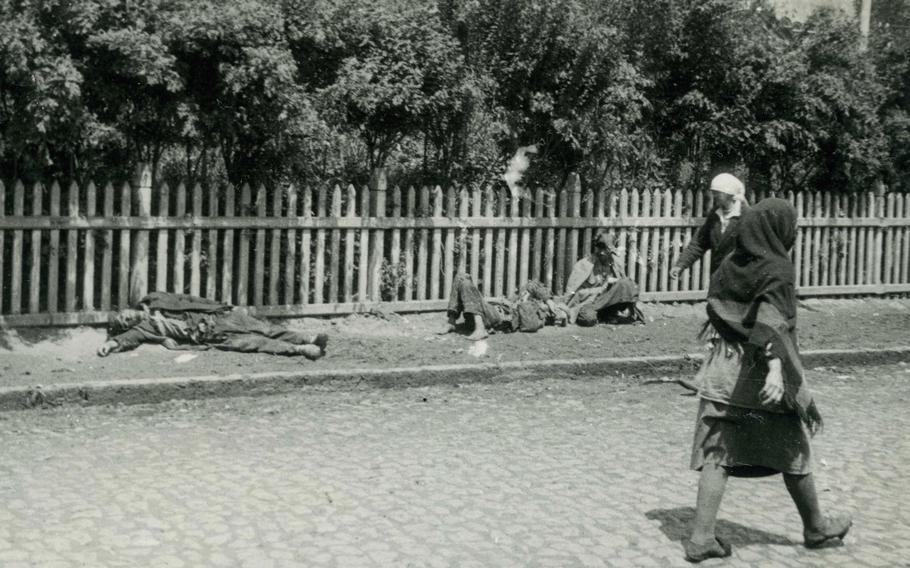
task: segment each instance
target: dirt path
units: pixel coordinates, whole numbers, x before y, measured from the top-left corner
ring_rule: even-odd
[[[329,354],[318,362],[259,354],[242,354],[213,351],[175,352],[147,344],[132,352],[98,358],[94,351],[104,340],[104,331],[92,327],[48,330],[28,329],[0,331],[0,386],[26,386],[136,378],[172,377],[317,369],[377,368],[457,363],[652,355],[674,355],[696,352],[702,348],[695,335],[705,319],[703,304],[646,304],[641,307],[650,322],[644,326],[598,326],[594,328],[545,328],[537,333],[494,334],[482,345],[476,345],[461,335],[436,335],[446,320],[441,313],[393,315],[386,319],[364,315],[330,319],[308,318],[286,322],[290,327],[330,333]],[[864,300],[809,300],[800,311],[800,338],[803,349],[866,347],[870,348],[910,346],[910,299],[868,299]]]

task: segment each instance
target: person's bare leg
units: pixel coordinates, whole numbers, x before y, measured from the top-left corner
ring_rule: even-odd
[[[790,495],[796,506],[801,518],[805,529],[809,530],[813,530],[821,527],[823,520],[818,501],[817,494],[812,474],[802,475],[785,474],[783,475],[785,484]]]
[[[485,327],[482,316],[483,315],[474,313],[475,314],[471,314],[473,317],[474,326],[474,330],[468,339],[475,341],[484,339],[488,337],[488,333]]]
[[[702,469],[699,484],[696,508],[696,513],[690,538],[693,543],[700,544],[706,544],[714,541],[717,516],[725,490],[728,474],[724,467],[714,464],[705,464]]]
[[[456,312],[452,311],[447,311],[447,323],[437,334],[444,335],[450,333],[454,333],[456,329],[457,316]]]
[[[804,530],[805,544],[809,547],[824,546],[826,542],[836,538],[843,538],[852,526],[852,520],[846,515],[827,517],[822,514],[819,503],[812,473],[804,475],[784,474],[784,480],[789,493],[802,519]]]

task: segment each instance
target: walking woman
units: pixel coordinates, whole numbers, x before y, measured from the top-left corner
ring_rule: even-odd
[[[805,547],[816,548],[839,543],[853,523],[848,516],[824,517],[819,506],[811,467],[810,438],[822,427],[822,419],[806,383],[796,343],[796,305],[794,285],[795,271],[788,254],[796,235],[796,213],[786,200],[767,198],[742,214],[733,252],[720,263],[709,286],[706,331],[716,331],[711,351],[699,371],[700,401],[690,467],[701,472],[697,499],[696,514],[690,538],[684,542],[686,558],[693,562],[731,555],[731,547],[717,538],[714,527],[728,476],[755,477],[780,473],[803,521]]]
[[[727,254],[734,249],[736,228],[742,214],[748,207],[745,197],[745,187],[739,179],[729,173],[721,173],[712,179],[709,189],[713,192],[715,205],[703,224],[683,251],[680,257],[671,269],[670,276],[675,279],[685,270],[704,256],[707,251],[712,251],[710,272],[713,273]]]

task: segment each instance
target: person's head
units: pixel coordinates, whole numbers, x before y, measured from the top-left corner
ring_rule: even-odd
[[[120,334],[130,329],[144,320],[147,315],[146,311],[133,309],[125,309],[118,312],[115,312],[110,315],[108,321],[108,331],[111,336]]]
[[[788,257],[789,251],[795,242],[797,226],[797,217],[796,210],[788,201],[778,198],[769,198],[761,201],[743,214],[737,237],[737,250],[742,252],[753,258],[766,258],[770,256]]]
[[[710,185],[710,189],[714,194],[715,203],[724,210],[729,210],[736,200],[745,201],[745,188],[742,182],[730,173],[721,173],[713,178]]]
[[[612,241],[609,235],[604,233],[597,234],[592,243],[592,252],[595,257],[602,261],[608,262],[612,257]]]

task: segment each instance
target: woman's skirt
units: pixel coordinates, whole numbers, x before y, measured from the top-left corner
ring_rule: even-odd
[[[701,398],[696,425],[691,460],[691,468],[700,471],[705,464],[715,464],[723,466],[734,476],[751,477],[778,473],[807,474],[811,472],[811,455],[809,433],[796,414],[784,414],[733,406]]]

